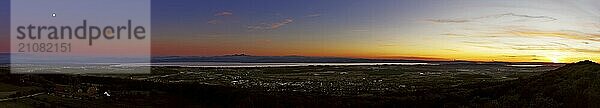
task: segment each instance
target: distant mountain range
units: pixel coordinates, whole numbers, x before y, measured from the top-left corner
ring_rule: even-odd
[[[0,64],[5,64],[10,63],[10,53],[0,53]]]
[[[372,59],[353,58],[331,57],[318,57],[296,56],[256,56],[241,54],[237,54],[235,55],[213,56],[161,56],[152,58],[152,62],[229,62],[252,63],[359,63],[382,62],[425,62],[420,60],[394,60]]]

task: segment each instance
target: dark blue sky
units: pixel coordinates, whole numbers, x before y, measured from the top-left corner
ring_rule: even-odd
[[[414,10],[410,10],[410,8],[419,6],[417,2],[413,3],[394,0],[386,0],[375,2],[364,0],[305,0],[293,1],[271,0],[175,0],[154,0],[152,3],[152,17],[154,30],[158,30],[156,36],[162,36],[163,33],[169,33],[177,31],[187,32],[186,36],[195,36],[191,34],[200,34],[209,32],[230,33],[247,33],[249,26],[256,25],[260,25],[264,23],[275,23],[288,18],[293,20],[296,26],[290,28],[308,30],[320,30],[333,27],[362,26],[368,26],[377,24],[398,16],[389,14],[396,14],[406,12],[417,12]],[[231,16],[226,17],[214,16],[220,12],[232,12]],[[218,24],[206,24],[212,20],[218,20]],[[379,16],[387,16],[389,19]],[[413,5],[403,5],[409,3]]]

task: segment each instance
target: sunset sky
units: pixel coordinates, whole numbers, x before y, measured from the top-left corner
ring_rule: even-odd
[[[481,61],[542,62],[573,62],[588,59],[600,62],[600,2],[591,0],[398,0],[205,0],[152,0],[152,51],[154,55],[180,55],[209,56],[242,53],[253,55],[276,56],[292,55],[311,56],[324,56],[394,59],[466,60]],[[5,38],[9,28],[7,0],[2,0],[0,8],[1,31]],[[0,42],[5,43],[7,39],[2,39]],[[0,47],[0,51],[8,48]]]

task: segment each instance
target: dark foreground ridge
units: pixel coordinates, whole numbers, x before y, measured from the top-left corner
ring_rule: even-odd
[[[496,107],[506,107],[510,108],[527,107],[539,108],[564,107],[590,107],[595,108],[600,107],[600,64],[588,60],[566,65],[560,68],[546,72],[540,75],[510,81],[498,82],[486,82],[456,87],[457,88],[435,89],[430,91],[418,92],[411,96],[404,97],[419,97],[413,100],[396,100],[401,106],[416,107]],[[415,102],[413,104],[406,102]]]
[[[470,89],[467,95],[459,96],[458,101],[450,101],[439,103],[433,103],[442,106],[450,106],[457,107],[467,105],[465,106],[478,107],[508,107],[512,108],[519,107],[549,108],[554,107],[574,107],[578,108],[583,107],[600,107],[600,65],[591,61],[586,60],[575,63],[569,64],[555,70],[549,71],[540,75],[522,79],[491,84],[482,83],[463,87],[465,89]],[[454,102],[462,103],[460,105],[454,106]]]
[[[514,80],[495,82],[484,82],[448,88],[436,88],[407,92],[387,93],[390,95],[378,96],[330,96],[293,93],[278,93],[250,91],[251,87],[243,89],[217,85],[211,85],[200,83],[165,83],[115,78],[77,75],[24,75],[4,74],[0,76],[0,82],[25,88],[8,97],[21,97],[41,93],[46,94],[26,98],[0,102],[0,104],[4,103],[13,104],[10,102],[21,103],[15,106],[50,107],[329,107],[465,107],[507,107],[511,108],[528,107],[540,108],[557,107],[600,107],[600,64],[589,61],[582,61],[576,63],[568,64],[560,68],[534,76]],[[87,96],[95,90],[84,88],[89,86],[96,87],[102,91],[111,91],[112,96],[95,95]],[[68,91],[77,91],[71,93]]]
[[[509,87],[514,87],[514,89],[508,89],[508,92],[497,98],[488,103],[499,102],[504,105],[517,105],[514,107],[583,107],[600,107],[600,65],[591,61],[586,60],[564,66],[560,68],[546,73],[539,76],[532,77],[528,79],[523,79],[508,86]]]

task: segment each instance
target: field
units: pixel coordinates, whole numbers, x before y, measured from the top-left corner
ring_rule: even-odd
[[[275,93],[296,93],[320,95],[347,96],[354,96],[385,95],[388,93],[407,92],[437,88],[446,88],[483,82],[494,82],[512,80],[539,74],[544,71],[555,69],[558,66],[522,67],[517,67],[501,65],[484,64],[480,65],[472,64],[454,64],[450,65],[392,65],[370,66],[317,66],[295,67],[250,68],[154,68],[160,72],[153,75],[143,75],[127,76],[131,79],[149,81],[169,83],[200,83],[212,85],[221,85],[258,91],[265,91]]]

